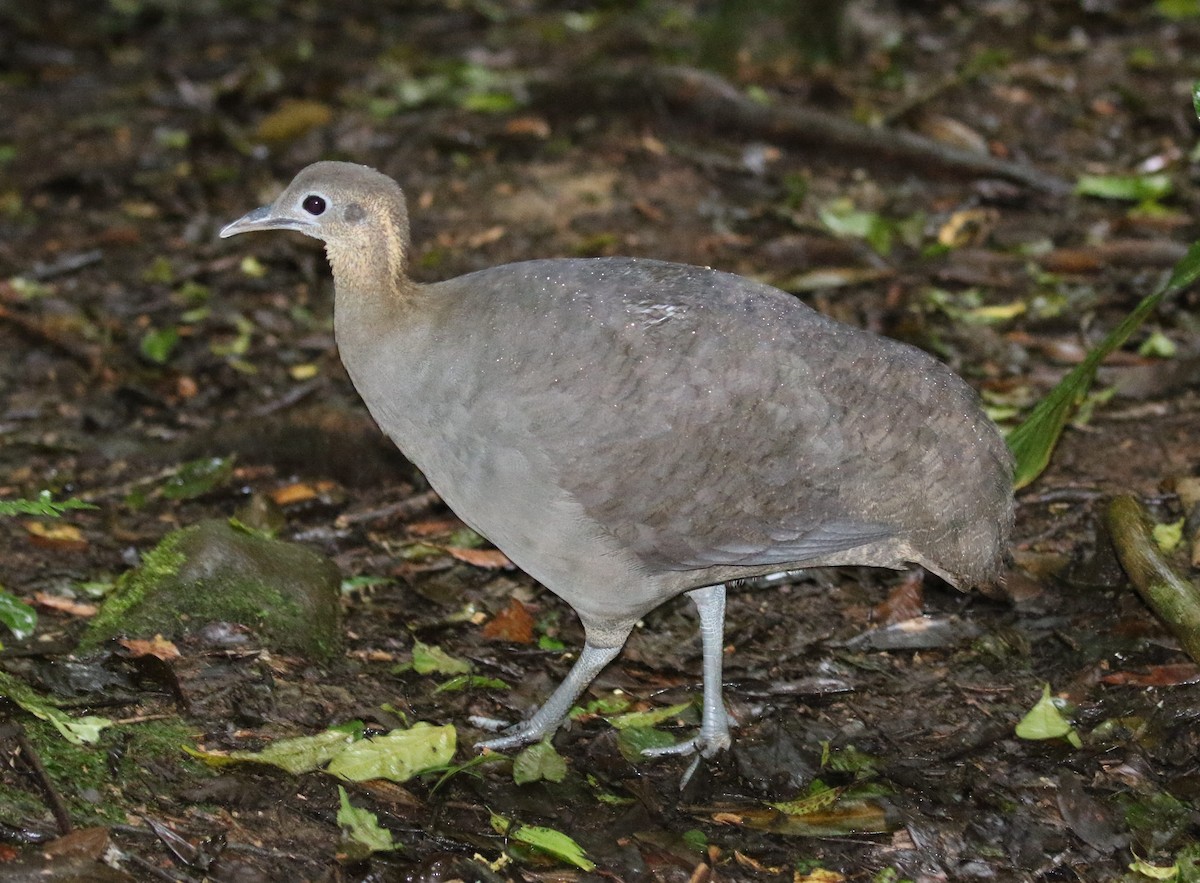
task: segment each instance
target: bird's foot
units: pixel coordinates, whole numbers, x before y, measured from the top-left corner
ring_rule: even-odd
[[[676,755],[685,757],[696,753],[705,758],[710,758],[720,752],[729,748],[732,743],[732,739],[728,730],[711,733],[705,733],[702,729],[695,737],[674,745],[658,748],[651,748],[643,749],[642,754],[647,757],[658,757]]]
[[[549,732],[557,727],[547,728],[538,726],[531,720],[512,725],[494,719],[475,716],[469,719],[472,725],[495,732],[503,730],[502,734],[494,738],[475,742],[475,749],[502,752],[519,748],[539,741]]]
[[[721,751],[728,749],[732,742],[728,729],[706,734],[702,729],[696,736],[683,742],[668,747],[643,749],[642,754],[647,757],[678,756],[693,755],[692,760],[682,776],[679,785],[680,790],[684,789],[698,768],[702,759],[709,759]]]

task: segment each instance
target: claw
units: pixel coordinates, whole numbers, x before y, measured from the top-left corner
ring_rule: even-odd
[[[677,756],[688,756],[696,753],[705,758],[711,758],[721,751],[728,749],[733,741],[727,731],[722,733],[709,734],[699,733],[694,737],[683,742],[671,746],[643,749],[642,754],[647,757]]]
[[[519,748],[539,741],[546,735],[546,731],[531,725],[530,721],[520,723],[509,726],[497,737],[476,742],[474,747],[479,751],[488,750],[498,752],[503,752]]]

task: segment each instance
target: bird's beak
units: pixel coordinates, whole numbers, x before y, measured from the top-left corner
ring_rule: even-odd
[[[301,219],[285,216],[279,216],[273,215],[274,205],[268,205],[253,210],[222,228],[219,233],[220,238],[227,238],[237,234],[254,231],[273,230],[293,230],[304,233],[309,231],[305,228],[313,227],[312,223]]]

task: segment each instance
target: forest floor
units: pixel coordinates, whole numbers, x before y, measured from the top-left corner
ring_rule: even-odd
[[[1132,493],[1165,525],[1185,517],[1178,481],[1200,471],[1200,295],[1188,291],[1167,302],[1102,369],[1096,391],[1039,480],[1019,493],[1012,561],[1004,587],[977,594],[880,570],[825,570],[729,595],[725,691],[738,726],[734,746],[678,788],[687,761],[635,758],[607,712],[663,709],[697,698],[700,652],[693,611],[683,598],[654,611],[583,699],[601,702],[558,734],[543,777],[518,785],[507,760],[474,763],[472,715],[518,720],[550,693],[583,641],[571,610],[464,530],[372,423],[341,367],[332,336],[332,285],[319,244],[286,234],[218,241],[220,226],[271,199],[306,163],[336,157],[372,165],[397,178],[410,197],[414,273],[425,282],[527,258],[623,254],[707,265],[771,282],[835,318],[925,347],[963,374],[1008,429],[1160,280],[1193,241],[1200,192],[1191,83],[1200,77],[1200,19],[1190,3],[1064,2],[846,3],[842,22],[784,18],[785,4],[723,18],[682,3],[419,3],[124,0],[107,4],[53,2],[0,12],[0,499],[82,498],[97,508],[0,520],[2,589],[39,613],[31,637],[1,633],[0,671],[68,710],[115,722],[81,746],[10,702],[0,729],[0,879],[25,880],[1200,880],[1200,672],[1130,587],[1102,525],[1109,498]],[[85,652],[77,644],[103,595],[171,530],[262,510],[280,516],[279,536],[332,558],[341,573],[344,648],[330,660],[266,648],[255,633],[201,630],[155,647],[113,640]],[[397,783],[244,764],[216,767],[185,751],[250,750],[354,722],[370,736],[421,721],[456,728],[458,765]],[[422,675],[407,664],[430,646],[505,684],[438,691],[453,664]],[[1014,729],[1049,687],[1071,729],[1063,738],[1021,739]],[[390,833],[393,848],[365,854],[340,808],[339,788]],[[588,861],[521,843],[538,825],[572,838]],[[822,130],[798,109],[864,125],[846,137]],[[684,732],[695,710],[670,711],[663,727]]]

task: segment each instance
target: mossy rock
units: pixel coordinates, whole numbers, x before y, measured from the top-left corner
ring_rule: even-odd
[[[235,622],[253,629],[265,646],[275,650],[326,658],[340,649],[342,636],[339,604],[340,574],[334,562],[306,547],[266,537],[224,520],[213,519],[171,533],[143,558],[141,566],[124,575],[87,630],[82,644],[86,649],[118,636],[149,637],[160,634],[171,638],[193,633],[213,622]]]

